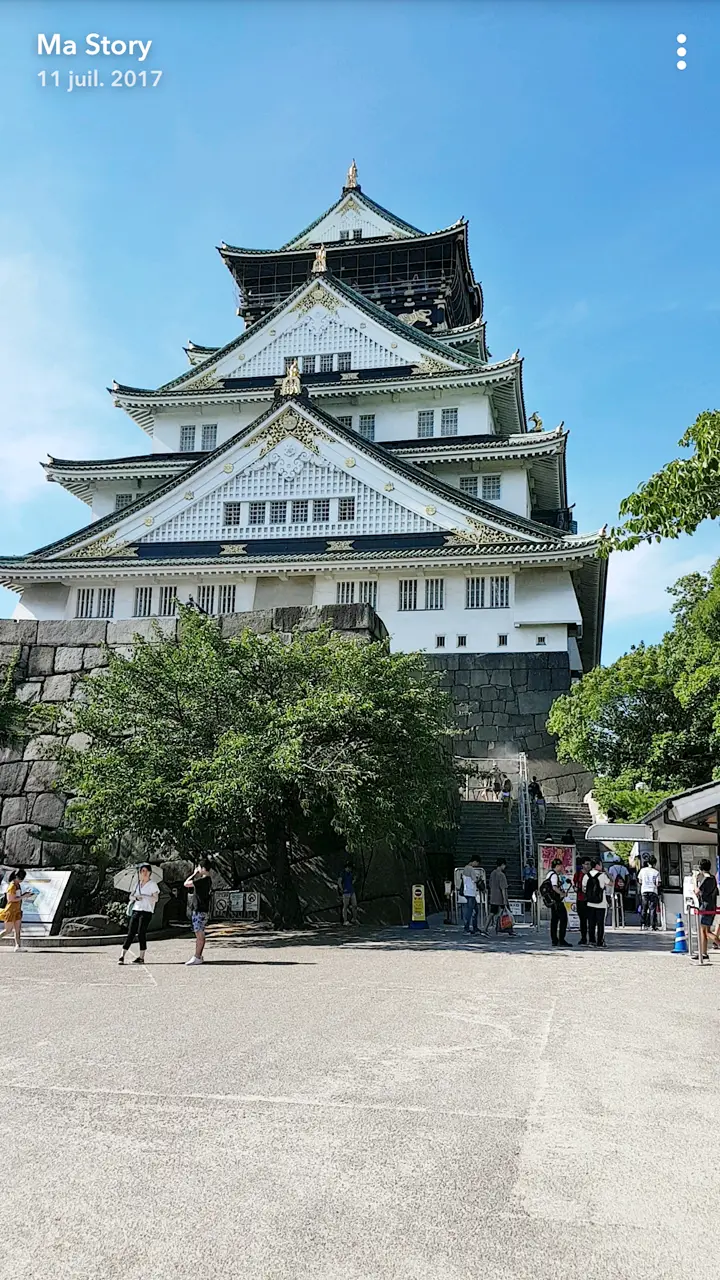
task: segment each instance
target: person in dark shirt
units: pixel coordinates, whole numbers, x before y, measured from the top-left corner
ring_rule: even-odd
[[[592,865],[590,859],[585,858],[576,870],[573,880],[574,887],[576,891],[576,908],[580,923],[581,938],[579,946],[588,946],[588,909],[583,888],[583,880],[589,873]]]
[[[212,862],[208,855],[198,859],[195,869],[192,874],[184,883],[185,888],[192,891],[191,910],[192,927],[195,933],[195,955],[185,963],[190,966],[202,964],[204,960],[203,953],[206,940],[206,928],[210,913],[210,898],[212,890]]]
[[[716,919],[715,914],[718,902],[718,885],[717,880],[711,869],[711,863],[709,859],[705,858],[700,861],[700,876],[696,891],[701,912],[699,919],[699,928],[701,952],[703,959],[708,959],[708,941]]]

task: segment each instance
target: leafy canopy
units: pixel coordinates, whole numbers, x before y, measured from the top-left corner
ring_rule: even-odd
[[[620,503],[620,516],[625,518],[623,523],[612,529],[603,544],[603,552],[631,549],[644,541],[659,541],[663,538],[676,538],[681,534],[692,534],[705,519],[717,519],[720,515],[720,411],[704,411],[678,442],[681,447],[693,449],[691,457],[672,460]]]
[[[647,811],[663,796],[710,780],[720,772],[720,561],[707,575],[695,574],[682,578],[672,587],[674,624],[658,645],[638,645],[607,668],[597,667],[554,703],[548,719],[548,729],[558,737],[558,758],[576,760],[600,777],[596,791],[605,808],[614,807],[620,816],[634,818]],[[649,791],[634,791],[642,783]]]

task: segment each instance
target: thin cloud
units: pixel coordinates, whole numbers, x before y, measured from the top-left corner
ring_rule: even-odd
[[[606,626],[610,628],[641,618],[645,619],[667,617],[668,627],[671,621],[670,612],[671,600],[666,591],[679,577],[695,572],[706,573],[717,556],[709,549],[699,549],[688,537],[675,541],[640,545],[631,552],[615,553],[611,558],[609,567],[606,612]],[[642,634],[635,635],[635,641],[642,639]]]

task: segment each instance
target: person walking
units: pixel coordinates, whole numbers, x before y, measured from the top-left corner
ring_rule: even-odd
[[[588,915],[588,932],[589,944],[598,948],[602,948],[606,946],[604,938],[607,903],[606,891],[611,885],[611,881],[604,871],[602,859],[598,857],[586,876],[583,877],[583,891],[587,905]]]
[[[342,898],[342,921],[344,926],[350,924],[349,911],[352,910],[353,918],[353,923],[357,924],[357,898],[354,886],[352,866],[350,862],[346,862],[342,873],[338,880],[338,888]]]
[[[0,939],[8,934],[15,937],[14,952],[21,952],[22,905],[23,899],[33,897],[32,889],[23,890],[22,885],[26,877],[26,872],[24,868],[17,868],[11,872],[5,892],[6,904],[0,911],[0,918],[4,923],[5,927],[0,935]]]
[[[133,960],[134,964],[143,964],[145,960],[147,932],[159,895],[158,884],[151,879],[152,869],[150,863],[144,863],[138,869],[137,883],[130,895],[130,901],[132,908],[128,930],[118,962],[122,966],[133,940],[138,939],[139,955]]]
[[[574,887],[576,892],[576,908],[580,923],[581,940],[577,945],[588,946],[588,910],[583,885],[585,877],[589,874],[592,864],[590,858],[585,858],[576,871],[573,880]]]
[[[550,901],[551,919],[550,923],[551,945],[566,948],[573,945],[566,940],[566,935],[568,924],[568,915],[564,899],[564,889],[562,875],[563,861],[559,857],[552,861],[550,874],[548,878],[548,886],[551,894]]]
[[[711,938],[717,948],[717,942],[712,933],[716,918],[715,913],[718,902],[718,882],[711,869],[711,862],[707,857],[700,860],[700,874],[696,891],[701,912],[698,918],[699,922],[699,933],[700,951],[703,959],[708,960],[708,942]]]
[[[485,874],[478,859],[473,859],[461,870],[461,891],[465,899],[464,912],[464,932],[476,934],[478,930],[480,903],[480,894],[484,886]]]
[[[508,883],[506,875],[506,859],[498,858],[494,869],[491,873],[489,881],[490,916],[489,926],[494,922],[497,933],[500,915],[504,911],[509,912]],[[509,930],[511,937],[513,932]]]
[[[507,818],[508,824],[511,820],[513,792],[512,783],[508,776],[505,775],[502,782],[501,796],[501,800],[504,812]]]
[[[658,930],[658,914],[660,883],[660,877],[656,865],[655,855],[650,855],[647,863],[641,867],[638,877],[642,905],[641,928],[646,930],[651,927],[653,932]]]
[[[184,888],[192,892],[191,907],[191,917],[192,927],[195,934],[195,955],[185,962],[187,966],[199,965],[205,961],[203,955],[206,939],[206,929],[210,915],[210,897],[212,889],[212,862],[209,856],[204,855],[197,860],[193,873],[184,881]]]
[[[546,803],[539,781],[534,775],[528,788],[528,792],[532,805],[533,814],[537,820],[539,826],[544,826],[546,817]]]

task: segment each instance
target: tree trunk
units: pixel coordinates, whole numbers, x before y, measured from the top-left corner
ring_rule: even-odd
[[[279,929],[303,927],[304,922],[302,907],[292,877],[289,855],[290,842],[285,829],[268,832],[268,851],[274,885],[274,909],[273,922]]]

